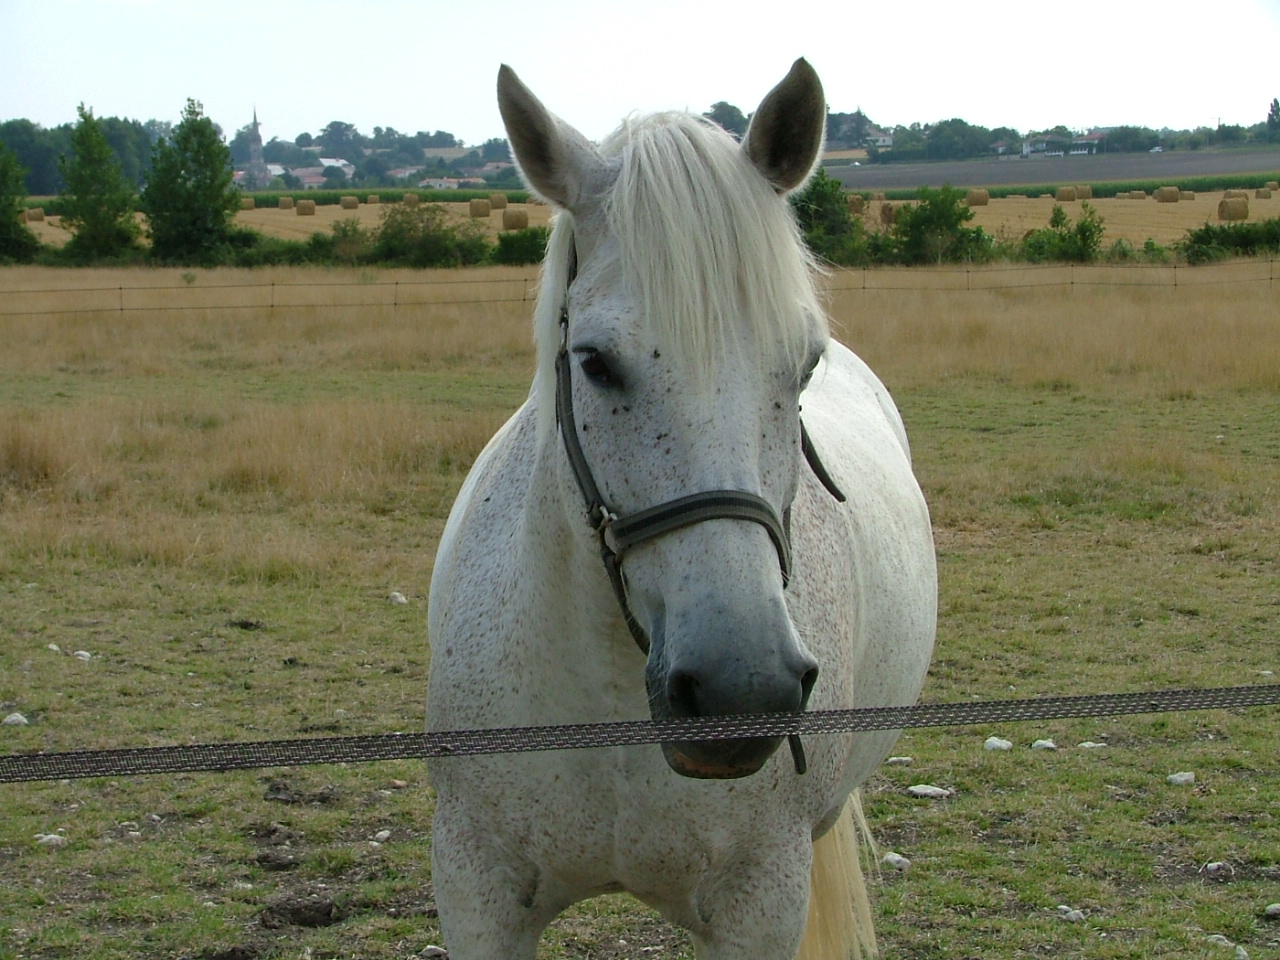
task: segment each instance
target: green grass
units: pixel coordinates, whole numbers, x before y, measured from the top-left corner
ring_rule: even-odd
[[[189,443],[237,443],[242,419],[342,403],[378,404],[434,422],[458,411],[494,423],[527,391],[528,356],[481,348],[479,357],[397,367],[337,348],[331,333],[295,369],[247,348],[225,350],[233,364],[202,365],[207,348],[130,364],[107,353],[84,366],[19,365],[1,386],[9,411],[104,410],[103,441],[80,479],[0,480],[0,714],[20,709],[33,724],[0,728],[0,752],[421,730],[428,660],[424,602],[432,555],[453,492],[483,438],[465,443],[450,461],[422,461],[357,487],[311,487],[287,472],[276,483],[232,482],[200,456],[181,468]],[[1220,384],[1173,390],[1126,370],[1029,382],[977,373],[906,378],[892,362],[879,363],[902,409],[936,528],[941,594],[938,644],[924,699],[942,701],[1249,684],[1280,668],[1280,540],[1275,491],[1280,488],[1280,401],[1273,390]],[[1260,958],[1280,951],[1280,925],[1260,916],[1280,895],[1280,808],[1274,707],[1245,710],[910,731],[895,748],[914,764],[885,768],[867,785],[866,810],[881,847],[910,857],[913,867],[871,885],[885,957],[1079,958],[1230,957],[1205,939],[1220,932]],[[391,763],[0,786],[0,958],[211,958],[220,956],[405,958],[440,940],[429,872],[432,795],[421,763]],[[616,895],[574,907],[544,937],[541,958],[692,956],[687,939],[626,897]],[[313,928],[289,921],[295,906],[330,903],[338,922]],[[945,802],[913,800],[904,788],[925,781],[956,790]],[[34,834],[65,831],[62,848],[36,846]],[[1015,742],[1008,754],[982,750],[992,733]],[[170,524],[183,535],[164,550],[155,528]],[[1194,787],[1172,787],[1166,775],[1195,770]],[[1085,911],[1084,923],[1064,922],[1058,904]],[[1061,749],[1032,753],[1031,740],[1048,737]],[[1231,866],[1215,878],[1201,869],[1215,859]],[[388,604],[390,590],[405,592],[409,605]]]

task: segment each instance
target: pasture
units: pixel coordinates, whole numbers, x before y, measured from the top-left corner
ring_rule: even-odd
[[[424,617],[433,554],[454,493],[481,446],[525,396],[533,362],[528,325],[532,271],[72,271],[6,267],[0,280],[0,717],[20,712],[30,723],[0,726],[0,753],[421,729],[429,654]],[[1253,684],[1280,670],[1280,345],[1273,264],[1180,269],[1177,288],[1156,268],[1088,268],[1088,284],[1065,268],[993,270],[837,272],[828,281],[834,330],[879,372],[901,406],[934,524],[940,576],[939,642],[923,699],[941,701]],[[867,815],[881,847],[913,862],[871,884],[884,957],[1231,957],[1206,938],[1219,933],[1257,958],[1280,954],[1280,922],[1262,916],[1280,897],[1280,789],[1275,708],[906,733],[895,751],[913,763],[884,767],[866,788]],[[421,763],[398,763],[0,786],[0,958],[405,958],[439,941],[429,874],[431,794]],[[560,919],[542,942],[545,959],[692,957],[687,941],[633,900],[606,896]],[[955,790],[946,801],[915,800],[905,788],[923,782]],[[982,749],[991,734],[1014,741],[1008,753]],[[1166,783],[1173,771],[1195,771],[1194,786]],[[1098,201],[1103,217],[1127,201]],[[1059,749],[1030,751],[1044,737]]]

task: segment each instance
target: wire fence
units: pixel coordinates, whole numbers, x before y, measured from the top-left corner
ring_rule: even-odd
[[[536,298],[537,273],[515,276],[476,276],[442,279],[437,275],[418,281],[325,280],[320,274],[316,280],[250,283],[124,285],[75,288],[0,288],[0,318],[138,313],[199,310],[261,313],[269,317],[292,310],[388,308],[392,310],[530,303]],[[1207,265],[1102,265],[1078,264],[839,269],[829,275],[826,288],[831,295],[888,291],[944,291],[967,292],[1059,288],[1068,293],[1099,288],[1182,288],[1264,283],[1274,287],[1280,274],[1279,259],[1250,258]]]

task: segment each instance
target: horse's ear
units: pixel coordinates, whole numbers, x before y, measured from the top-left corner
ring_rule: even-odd
[[[787,76],[768,93],[755,113],[743,142],[745,154],[780,194],[789,192],[804,183],[813,171],[817,162],[825,134],[826,105],[822,86],[817,74],[807,60],[797,59]]]
[[[499,107],[510,142],[514,160],[523,178],[533,191],[552,204],[571,210],[592,190],[596,174],[604,165],[595,147],[578,131],[550,113],[523,83],[512,69],[504,64],[499,69],[497,88]]]

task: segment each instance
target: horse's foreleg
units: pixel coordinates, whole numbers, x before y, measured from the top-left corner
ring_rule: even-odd
[[[705,879],[701,885],[696,909],[700,920],[691,930],[698,960],[794,960],[804,934],[810,877],[811,845],[806,841],[776,857],[760,857],[761,851],[753,851],[750,860],[733,862]]]
[[[520,858],[519,851],[502,849],[502,844],[482,828],[437,809],[433,829],[432,871],[435,896],[445,942],[451,960],[534,960],[538,941],[545,926],[559,911],[559,905],[550,905],[539,895],[537,866]]]

